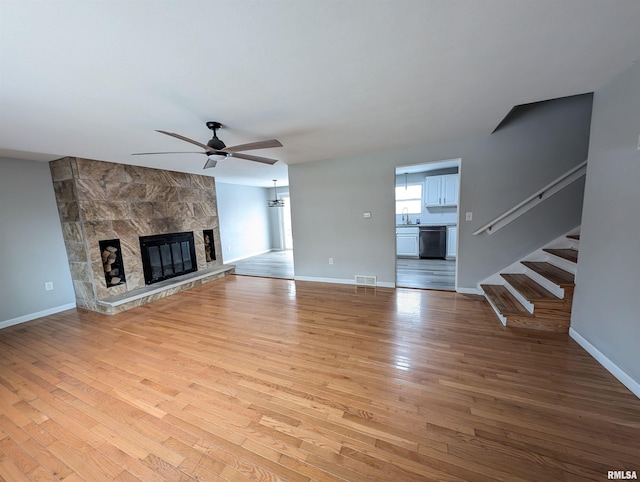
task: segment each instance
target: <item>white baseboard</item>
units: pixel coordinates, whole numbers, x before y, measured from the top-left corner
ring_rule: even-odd
[[[640,383],[639,383],[633,379],[584,338],[574,329],[570,327],[569,334],[571,337],[606,369],[624,385],[635,395],[640,399]]]
[[[377,286],[380,287],[392,288],[396,288],[396,284],[392,282],[379,282],[381,281],[377,282]]]
[[[1,322],[0,323],[0,329],[5,328],[22,323],[46,316],[54,314],[71,309],[76,308],[76,302],[63,305],[49,309],[15,318]]]
[[[305,281],[316,282],[329,283],[340,284],[355,285],[355,279],[346,279],[330,278],[316,277],[298,276],[294,276],[294,280],[299,281]],[[389,282],[380,282],[375,283],[377,287],[395,288],[395,283]]]
[[[466,288],[458,287],[457,289],[456,287],[456,292],[462,294],[468,294],[481,295],[485,294],[480,290],[475,288]]]

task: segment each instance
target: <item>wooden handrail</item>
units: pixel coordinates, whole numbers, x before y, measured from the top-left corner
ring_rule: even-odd
[[[474,232],[473,235],[478,235],[485,231],[491,234],[505,226],[549,197],[565,188],[567,186],[586,174],[587,161],[584,161],[562,175],[515,206]]]

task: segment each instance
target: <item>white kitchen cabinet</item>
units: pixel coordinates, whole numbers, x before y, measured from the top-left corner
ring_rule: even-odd
[[[419,257],[419,228],[415,228],[396,228],[396,252],[399,257]]]
[[[440,206],[441,196],[441,176],[429,176],[425,178],[425,206]]]
[[[446,256],[449,258],[455,258],[457,255],[457,226],[447,226],[447,250]]]
[[[425,207],[451,206],[457,206],[458,202],[458,174],[448,174],[439,176],[427,176],[425,179]]]
[[[457,174],[453,174],[449,175],[442,175],[442,206],[456,206],[458,203],[458,185],[459,183]]]

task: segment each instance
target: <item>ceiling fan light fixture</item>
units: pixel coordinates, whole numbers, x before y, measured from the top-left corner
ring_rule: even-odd
[[[282,199],[278,199],[277,194],[277,189],[276,184],[277,180],[273,179],[274,185],[274,189],[275,197],[273,200],[269,200],[268,202],[268,206],[271,207],[284,207],[285,205],[284,200]]]

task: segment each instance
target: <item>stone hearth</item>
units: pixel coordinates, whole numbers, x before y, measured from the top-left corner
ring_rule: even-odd
[[[109,314],[133,307],[219,277],[234,267],[224,267],[219,259],[206,260],[204,232],[213,234],[214,252],[221,253],[214,177],[210,177],[71,157],[67,157],[49,163],[78,307]],[[197,269],[198,283],[181,283],[179,277],[163,291],[154,288],[152,296],[141,296],[145,291],[139,236],[193,231],[195,240]],[[106,240],[119,240],[123,269],[127,280],[119,284],[109,284],[105,279],[105,259],[99,243]],[[123,302],[130,297],[132,302]]]

